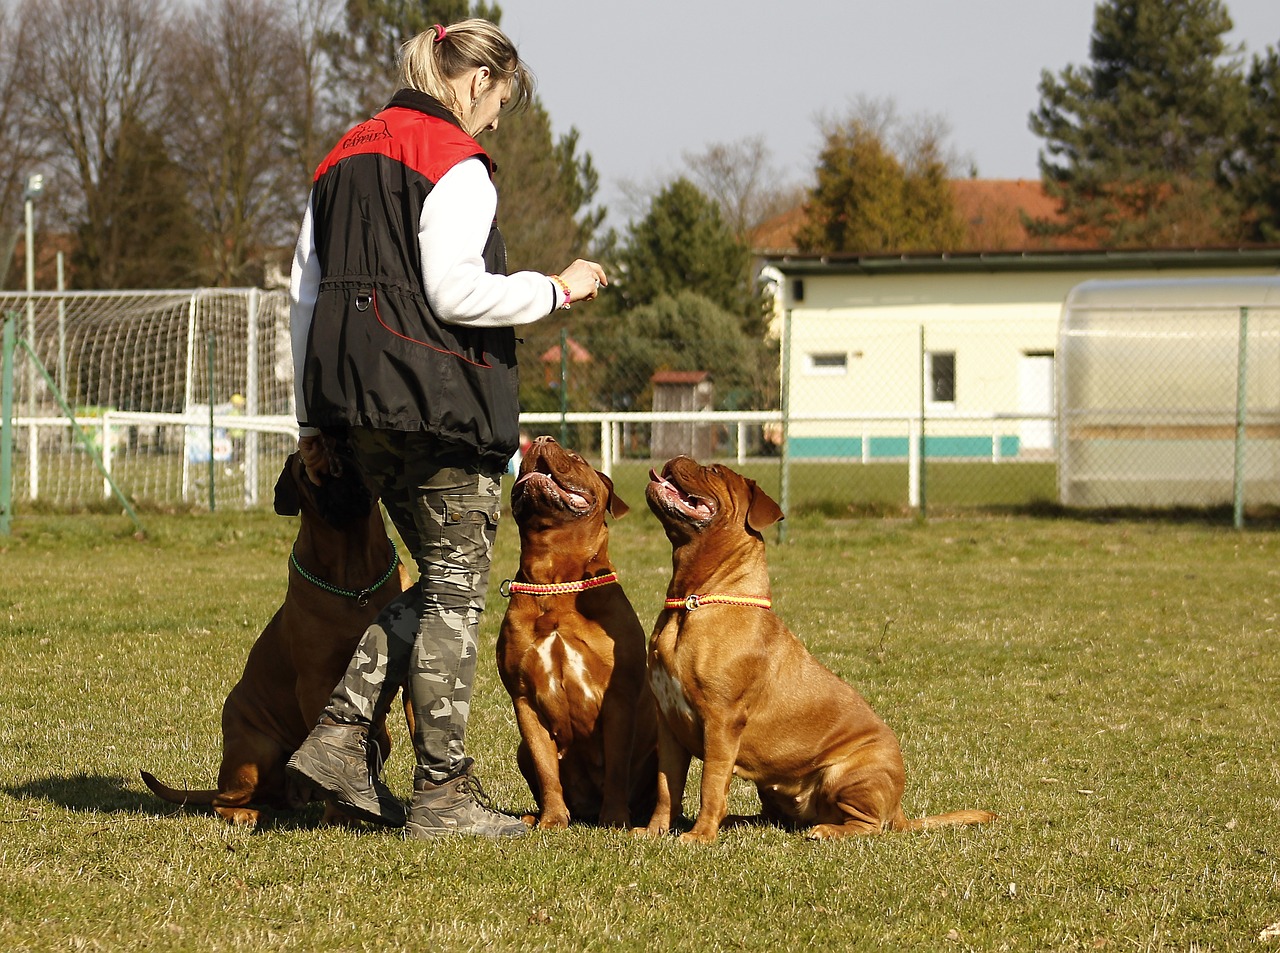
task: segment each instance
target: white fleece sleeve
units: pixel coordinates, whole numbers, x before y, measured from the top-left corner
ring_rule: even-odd
[[[290,319],[291,347],[293,359],[296,415],[300,423],[308,420],[303,394],[303,372],[307,342],[320,282],[320,266],[314,243],[312,208],[308,199],[291,269],[290,284]],[[301,435],[318,432],[306,427]]]
[[[483,253],[496,212],[497,192],[481,159],[471,158],[458,163],[442,176],[429,193],[420,216],[418,237],[426,297],[438,319],[448,323],[484,327],[518,326],[536,321],[553,311],[561,298],[558,286],[547,276],[530,270],[507,276],[486,273]]]

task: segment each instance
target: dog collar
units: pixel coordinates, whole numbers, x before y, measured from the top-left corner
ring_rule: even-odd
[[[315,576],[303,568],[296,555],[296,543],[291,551],[290,558],[292,565],[305,580],[317,587],[333,594],[348,598],[355,599],[359,607],[367,605],[372,594],[388,581],[395,572],[399,562],[399,557],[394,541],[387,537],[392,549],[392,556],[389,568],[383,576],[370,587],[360,590],[349,590],[334,586]]]
[[[615,571],[603,575],[579,581],[560,583],[544,584],[522,583],[507,579],[500,584],[499,591],[502,596],[508,598],[513,594],[546,595],[573,594],[600,586],[617,583],[618,577]]]
[[[683,608],[689,611],[694,611],[704,605],[713,604],[721,604],[771,609],[772,605],[771,599],[745,596],[705,594],[692,594],[683,598],[667,598],[664,604],[667,609],[678,609]]]

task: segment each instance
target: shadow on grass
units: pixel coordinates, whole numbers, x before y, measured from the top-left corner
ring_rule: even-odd
[[[70,811],[103,814],[137,814],[164,817],[187,814],[218,819],[211,807],[199,805],[178,805],[163,800],[150,793],[137,790],[138,780],[117,775],[80,774],[53,775],[2,788],[3,792],[16,800],[35,800],[44,801]],[[324,804],[316,802],[296,811],[262,808],[263,820],[257,830],[306,830],[320,827]]]

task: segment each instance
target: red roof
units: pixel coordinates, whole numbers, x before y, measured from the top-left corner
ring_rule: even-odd
[[[1058,219],[1057,202],[1046,194],[1039,180],[1004,180],[956,179],[951,182],[956,211],[967,225],[967,236],[962,247],[949,251],[1032,251],[1076,249],[1091,247],[1089,243],[1056,237],[1031,236],[1022,219]],[[752,232],[752,248],[763,256],[798,252],[794,237],[807,219],[801,204],[763,223]]]
[[[570,336],[567,340],[569,358],[572,363],[586,363],[592,360],[591,353]],[[556,344],[544,352],[539,359],[546,363],[559,363],[561,356],[560,344]]]
[[[710,371],[690,371],[660,370],[655,372],[650,379],[653,384],[668,384],[685,385],[702,383],[710,377]]]

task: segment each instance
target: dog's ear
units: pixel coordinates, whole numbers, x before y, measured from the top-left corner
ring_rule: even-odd
[[[608,492],[608,497],[606,509],[609,514],[615,518],[620,518],[630,511],[630,506],[615,493],[612,480],[603,473],[596,471],[597,475],[604,484]]]
[[[759,533],[769,526],[784,518],[784,514],[778,504],[752,480],[744,478],[750,498],[747,516],[747,526]]]
[[[292,470],[297,452],[289,455],[275,484],[274,497],[274,509],[277,514],[283,516],[296,516],[300,514],[301,504]]]

